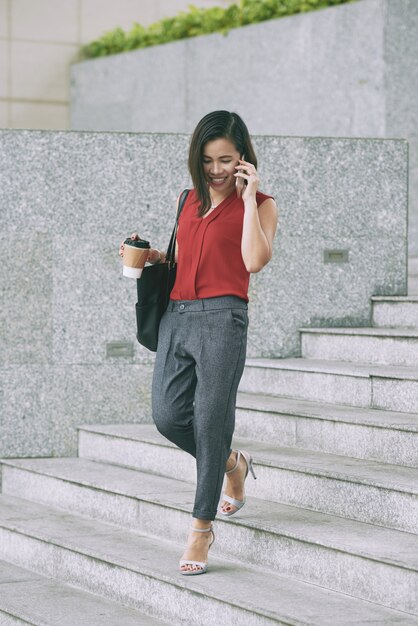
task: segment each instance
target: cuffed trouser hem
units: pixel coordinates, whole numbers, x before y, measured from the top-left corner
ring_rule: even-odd
[[[199,519],[209,520],[213,521],[216,517],[217,511],[211,512],[193,509],[192,516]]]

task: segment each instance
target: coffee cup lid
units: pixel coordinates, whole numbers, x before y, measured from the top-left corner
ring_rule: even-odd
[[[123,243],[133,247],[145,249],[143,248],[150,248],[150,242],[142,239],[136,240],[132,240],[131,238],[127,238]]]

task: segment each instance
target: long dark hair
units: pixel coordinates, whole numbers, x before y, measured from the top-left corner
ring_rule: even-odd
[[[234,145],[240,155],[245,154],[245,160],[251,163],[257,168],[257,160],[247,127],[241,117],[236,113],[223,110],[218,110],[207,114],[199,121],[193,133],[190,145],[189,152],[188,165],[195,190],[200,201],[199,216],[201,217],[211,208],[211,199],[207,183],[203,169],[203,152],[206,142],[221,138],[229,139]]]

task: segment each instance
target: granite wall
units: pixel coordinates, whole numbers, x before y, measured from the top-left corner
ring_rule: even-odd
[[[191,132],[199,119],[210,110],[220,109],[235,110],[243,116],[251,133],[286,136],[387,137],[408,139],[410,146],[410,201],[409,254],[418,256],[418,0],[363,0],[357,2],[261,23],[230,31],[228,35],[213,34],[72,65],[71,75],[71,127],[75,129],[153,132]]]
[[[123,277],[118,243],[136,229],[156,247],[166,247],[175,215],[175,200],[181,189],[190,184],[187,169],[188,134],[5,130],[0,131],[1,342],[0,347],[0,456],[72,455],[76,453],[76,424],[92,422],[150,421],[150,387],[154,355],[135,342],[136,281]],[[404,140],[348,139],[258,136],[253,139],[259,159],[260,189],[275,196],[280,214],[273,259],[263,271],[251,276],[248,356],[294,357],[299,354],[298,327],[334,325],[369,325],[371,294],[405,295],[406,291],[407,215],[407,144]],[[327,250],[341,250],[343,262],[328,262],[324,256]]]

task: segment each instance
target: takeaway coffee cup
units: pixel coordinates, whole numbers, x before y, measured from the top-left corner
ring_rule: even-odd
[[[140,278],[141,274],[149,253],[150,246],[149,242],[141,239],[135,240],[129,238],[124,241],[123,258],[123,275],[129,277],[137,279]]]

